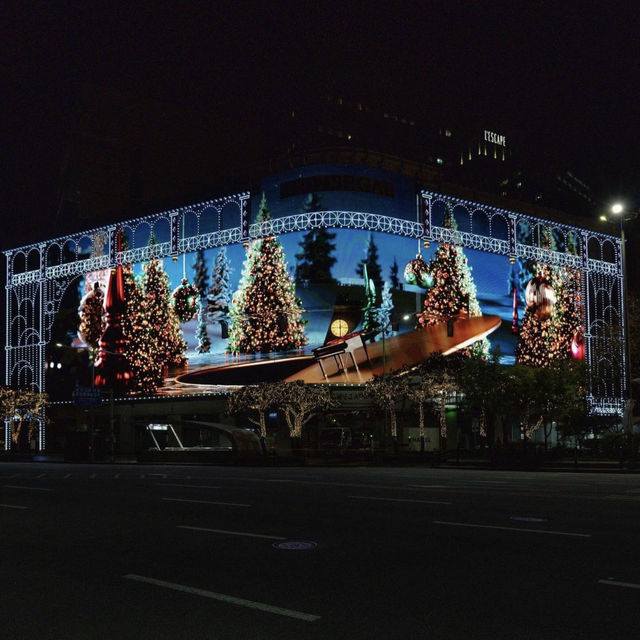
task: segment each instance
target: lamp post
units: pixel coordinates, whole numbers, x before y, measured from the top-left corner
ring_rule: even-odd
[[[638,211],[626,212],[625,206],[621,202],[616,202],[610,208],[610,212],[619,222],[621,248],[621,267],[623,287],[622,296],[624,328],[623,332],[624,348],[624,372],[625,384],[624,389],[625,409],[623,412],[623,419],[630,419],[627,403],[631,402],[631,379],[629,332],[627,269],[626,238],[625,233],[624,222],[634,219],[638,216]],[[629,424],[624,426],[631,432],[631,425]],[[607,216],[601,216],[601,219],[608,220]]]

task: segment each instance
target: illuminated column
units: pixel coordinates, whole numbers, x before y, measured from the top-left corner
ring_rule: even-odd
[[[38,330],[39,340],[36,354],[35,355],[35,380],[38,392],[45,393],[45,333],[46,329],[45,320],[45,301],[46,303],[45,288],[47,287],[46,274],[46,244],[39,244],[39,261],[40,269],[38,286]],[[43,407],[40,412],[38,435],[38,450],[44,450],[45,442],[45,410]]]
[[[511,264],[515,263],[517,256],[517,216],[513,214],[509,214],[508,232],[509,254],[509,260]]]
[[[250,194],[247,194],[240,196],[240,203],[241,225],[241,241],[245,241],[249,239],[249,219],[250,215],[249,208],[250,198]]]
[[[7,387],[10,386],[10,378],[11,364],[10,360],[11,348],[12,325],[11,320],[11,297],[12,275],[13,256],[11,252],[6,252],[6,274],[5,297],[6,301],[5,310],[5,315],[6,338],[5,347],[5,383]],[[5,450],[10,450],[10,422],[8,418],[5,418],[4,434]]]

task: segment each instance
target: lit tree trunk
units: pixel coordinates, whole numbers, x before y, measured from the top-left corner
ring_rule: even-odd
[[[425,448],[425,425],[424,427],[425,420],[425,416],[424,403],[420,401],[419,406],[419,426],[420,448],[420,452],[424,454]]]
[[[261,411],[259,414],[260,442],[263,455],[267,452],[266,444],[266,434],[267,436],[266,427],[266,415],[264,411]]]
[[[389,411],[390,415],[391,429],[391,433],[394,453],[396,453],[398,449],[397,423],[397,418],[396,413],[393,407],[390,407]]]
[[[439,402],[440,429],[441,445],[441,449],[446,449],[447,435],[446,412],[446,394],[443,392],[441,392]]]

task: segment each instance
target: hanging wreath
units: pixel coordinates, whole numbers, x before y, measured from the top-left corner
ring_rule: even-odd
[[[196,317],[198,310],[198,306],[199,292],[196,286],[188,283],[187,279],[183,278],[180,286],[175,289],[172,295],[174,309],[178,318],[181,323],[185,323]]]
[[[407,283],[411,285],[416,285],[426,289],[433,286],[433,277],[421,255],[418,254],[415,259],[411,260],[406,266],[404,270],[404,278]]]
[[[538,276],[531,279],[527,285],[525,293],[525,297],[527,308],[532,310],[535,316],[540,320],[544,320],[550,317],[556,302],[556,295],[554,290],[550,283],[543,277]]]

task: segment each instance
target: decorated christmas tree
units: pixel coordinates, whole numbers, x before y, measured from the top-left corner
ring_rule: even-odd
[[[580,294],[581,277],[579,271],[537,263],[534,267],[534,275],[528,283],[526,291],[526,308],[520,329],[516,353],[516,362],[537,367],[545,367],[555,360],[571,358],[575,343],[582,341],[582,310]]]
[[[295,273],[295,281],[304,281],[324,283],[332,282],[331,269],[336,262],[336,258],[332,254],[335,250],[334,242],[336,234],[322,228],[309,230],[303,237],[299,245],[301,250],[295,257],[297,262]],[[316,194],[308,194],[302,208],[306,213],[321,210],[320,200]]]
[[[276,237],[270,236],[250,242],[239,287],[235,293],[229,311],[231,322],[229,333],[228,351],[235,353],[248,353],[282,351],[298,348],[307,343],[300,300],[295,296],[295,285],[289,274],[285,255],[282,246]],[[257,219],[259,223],[271,219],[264,194],[263,195]]]
[[[372,280],[377,288],[382,288],[382,272],[378,260],[379,259],[377,246],[371,233],[368,240],[365,258],[362,259],[358,264],[356,268],[356,274],[361,277],[364,277],[364,266],[366,265],[368,276],[368,278]]]
[[[212,283],[207,295],[207,312],[210,319],[215,320],[227,315],[232,297],[230,278],[232,270],[225,247],[221,247],[218,251],[212,272]]]
[[[141,284],[135,276],[131,265],[123,265],[123,276],[125,299],[127,303],[127,313],[123,315],[122,322],[123,333],[126,340],[125,355],[131,367],[133,374],[131,391],[141,393],[153,393],[162,384],[163,376],[163,361],[156,353],[152,344],[148,303]]]
[[[200,353],[208,353],[210,350],[211,343],[207,333],[206,320],[206,297],[208,285],[208,279],[203,249],[198,249],[196,253],[196,259],[193,266],[195,273],[194,284],[199,293],[198,324],[196,335],[198,342],[196,351]]]
[[[178,318],[171,304],[171,297],[168,276],[159,260],[154,258],[143,267],[144,271],[142,283],[148,308],[148,314],[147,319],[150,326],[150,347],[157,358],[165,365],[183,366],[185,359],[186,344],[183,338]]]
[[[516,360],[520,363],[538,367],[545,367],[555,360],[570,358],[577,342],[582,343],[582,321],[581,276],[578,270],[530,261],[524,264],[524,271],[531,275],[525,287],[525,300],[526,308],[519,333],[519,338],[516,350]],[[541,243],[544,248],[553,250],[557,249],[553,236],[547,228],[541,231]],[[577,251],[575,240],[570,236],[567,243],[566,251],[575,255]]]
[[[417,317],[418,326],[429,326],[444,322],[451,318],[461,316],[478,316],[482,314],[477,298],[476,289],[469,264],[462,248],[452,243],[442,242],[437,249],[433,258],[429,264],[429,271],[433,278],[433,286],[428,291],[425,298],[423,310]],[[490,344],[486,338],[472,344],[465,352],[483,357],[488,357]],[[456,222],[448,208],[443,223],[446,228],[457,229]]]

